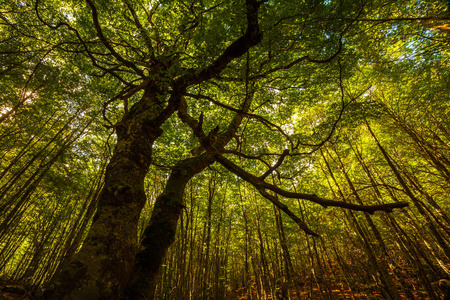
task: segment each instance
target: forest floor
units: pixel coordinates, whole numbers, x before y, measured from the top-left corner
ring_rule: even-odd
[[[358,274],[354,273],[349,277],[358,280],[351,286],[357,286],[357,288],[349,288],[349,282],[336,280],[336,274],[339,274],[338,269],[328,270],[326,275],[329,294],[324,289],[324,281],[319,286],[311,276],[305,276],[305,278],[301,283],[293,284],[283,292],[278,289],[272,294],[267,291],[259,291],[254,282],[251,288],[243,287],[227,292],[226,300],[248,300],[263,299],[272,300],[285,299],[308,300],[322,299],[343,300],[351,299],[352,300],[380,300],[387,299],[388,295],[383,295],[379,286],[367,279],[358,278]],[[394,284],[398,286],[398,291],[402,299],[412,299],[429,300],[430,298],[419,281],[410,275],[411,270],[405,269],[399,277],[403,284],[398,283],[398,278],[393,278]],[[439,299],[444,299],[443,292],[439,287],[437,280],[431,284],[434,291],[439,297]],[[450,269],[450,265],[446,265],[447,269]],[[404,294],[409,294],[409,298]],[[403,285],[403,289],[399,288]]]
[[[344,300],[348,299],[357,300],[378,300],[387,299],[378,291],[374,291],[368,287],[366,290],[358,291],[353,291],[347,288],[341,288],[336,284],[331,284],[331,292],[333,296],[328,298],[328,299],[339,300]],[[326,293],[320,291],[317,287],[309,288],[304,286],[297,289],[291,289],[289,294],[291,299],[305,300],[322,299],[326,299],[328,295],[321,296]],[[243,287],[236,290],[228,292],[227,295],[226,300],[247,300],[258,299],[258,292],[256,287],[252,288],[250,296],[246,287]],[[261,298],[269,300],[288,299],[288,297],[284,297],[280,291],[277,291],[274,296],[267,294],[261,297]],[[415,299],[428,300],[431,299],[418,291],[411,291],[411,293]],[[402,299],[408,299],[403,293],[399,290]],[[261,296],[263,292],[259,293]]]
[[[351,299],[354,300],[381,300],[386,298],[381,295],[382,294],[377,292],[369,294],[363,293],[353,293],[349,290],[340,291],[339,289],[333,289],[332,291],[333,297],[330,299],[337,300]],[[226,300],[245,300],[258,299],[258,294],[256,289],[253,289],[252,296],[248,295],[246,288],[242,288],[237,290],[228,292]],[[320,299],[324,299],[318,289],[313,289],[311,297],[308,291],[300,292],[298,297],[296,291],[291,291],[291,299],[306,300]],[[275,297],[270,296],[272,295],[267,295],[268,300],[288,299],[281,296]],[[431,298],[421,295],[419,297],[418,293],[414,293],[416,299],[428,300]],[[402,299],[408,299],[406,296],[402,295]]]
[[[375,293],[372,295],[353,293],[350,290],[341,292],[339,289],[332,289],[333,299],[338,300],[350,299],[357,300],[365,300],[370,299],[372,300],[385,299],[381,294]],[[226,300],[245,300],[258,299],[258,292],[255,287],[252,291],[252,296],[249,295],[246,288],[240,288],[240,289],[233,291],[228,292]],[[312,292],[304,291],[296,292],[298,291],[291,291],[290,294],[291,299],[305,300],[316,299],[323,299],[320,291],[315,287]],[[266,295],[268,300],[289,299],[287,298],[283,298],[279,292],[276,297],[272,297],[272,295]]]
[[[17,282],[3,281],[0,278],[0,300],[35,300],[31,292],[34,288],[29,286],[25,286]],[[356,292],[348,289],[343,289],[336,285],[331,286],[331,291],[333,295],[332,300],[339,300],[349,299],[356,300],[377,300],[385,299],[381,293],[369,290]],[[322,296],[322,292],[316,287],[312,288],[312,292],[307,287],[303,286],[296,290],[292,289],[290,292],[291,299],[305,300],[324,299]],[[227,292],[226,300],[247,300],[258,299],[258,292],[255,286],[251,291],[252,295],[249,294],[247,288],[243,287],[236,290]],[[267,294],[261,297],[268,300],[289,299],[286,297],[282,297],[281,292],[278,292],[275,297]],[[414,299],[428,300],[429,298],[413,290]],[[402,299],[407,299],[406,297],[402,295]]]

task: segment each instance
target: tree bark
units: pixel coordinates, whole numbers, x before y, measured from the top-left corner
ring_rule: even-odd
[[[63,266],[60,273],[52,279],[50,288],[42,298],[59,300],[100,299],[110,300],[117,299],[125,286],[132,268],[137,247],[137,226],[141,211],[146,201],[144,189],[144,180],[151,162],[153,142],[162,132],[156,124],[150,121],[155,119],[161,111],[160,98],[162,93],[150,85],[144,93],[142,99],[133,106],[123,120],[116,125],[117,137],[117,143],[110,161],[105,172],[105,184],[100,194],[96,213],[88,235],[81,249],[70,264]]]
[[[131,277],[120,299],[153,299],[158,271],[167,250],[174,241],[178,219],[184,206],[183,198],[185,187],[191,178],[209,165],[214,162],[214,156],[207,153],[205,153],[197,157],[188,158],[177,164],[170,176],[163,192],[157,197],[149,224],[145,230],[141,249],[136,256],[136,260],[133,268]]]

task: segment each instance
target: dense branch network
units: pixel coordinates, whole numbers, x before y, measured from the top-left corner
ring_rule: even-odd
[[[202,83],[220,75],[230,62],[248,53],[249,49],[262,41],[262,35],[258,21],[258,9],[265,1],[246,0],[246,29],[244,33],[225,48],[221,54],[206,67],[199,69],[190,69],[179,76],[171,79],[171,91],[165,108],[151,121],[154,126],[158,127],[177,110],[181,120],[190,126],[201,145],[205,150],[213,152],[215,159],[230,171],[250,183],[266,198],[277,206],[287,214],[308,234],[316,235],[293,213],[273,195],[269,192],[288,198],[304,199],[321,205],[325,207],[331,206],[372,213],[379,210],[389,212],[396,208],[406,207],[407,203],[395,203],[380,205],[359,205],[326,199],[310,194],[295,193],[284,190],[273,184],[268,183],[264,180],[281,166],[286,157],[300,154],[293,152],[301,145],[318,149],[331,138],[340,120],[345,109],[353,99],[346,103],[344,99],[344,89],[342,79],[342,67],[339,60],[339,78],[341,94],[342,107],[327,136],[318,144],[295,143],[287,133],[278,125],[256,114],[250,112],[250,104],[252,97],[252,93],[248,93],[239,110],[205,95],[188,93],[188,87]],[[36,1],[35,8],[38,18],[42,23],[55,30],[61,27],[67,27],[76,37],[83,50],[91,60],[94,66],[119,79],[125,86],[117,95],[104,103],[103,110],[104,119],[110,123],[110,128],[115,126],[107,119],[106,112],[108,105],[115,101],[120,100],[124,101],[125,115],[128,115],[127,101],[130,97],[154,84],[155,79],[151,76],[147,76],[142,69],[133,62],[125,58],[115,49],[116,43],[108,39],[105,35],[100,22],[97,8],[92,0],[85,0],[90,8],[96,36],[108,52],[104,54],[97,53],[88,47],[91,43],[84,40],[78,31],[65,21],[54,25],[45,22],[39,14],[38,1]],[[291,150],[286,150],[279,154],[276,162],[272,165],[261,158],[264,154],[254,156],[223,148],[234,137],[243,117],[255,119],[270,130],[278,131],[289,142]],[[234,117],[225,133],[218,135],[218,126],[207,134],[202,129],[203,113],[197,121],[187,113],[187,104],[183,96],[188,96],[198,100],[203,99],[235,113]],[[282,66],[278,66],[268,70],[261,74],[251,75],[247,65],[246,82],[253,81],[281,71],[287,70],[305,61],[312,63],[328,63],[337,58],[342,51],[343,45],[343,34],[357,21],[363,11],[362,7],[339,34],[339,44],[335,52],[331,54],[328,58],[320,59],[313,58],[309,55],[305,55]],[[174,62],[165,62],[156,56],[152,38],[141,23],[134,8],[129,2],[124,1],[134,25],[143,37],[149,55],[152,61],[148,67],[151,73],[157,73],[172,66]],[[225,153],[231,153],[245,158],[258,159],[264,163],[268,168],[260,177],[254,176],[235,164],[224,156]],[[114,57],[116,63],[111,67],[106,67],[98,62],[97,55]],[[131,82],[125,80],[119,74],[122,67],[131,71],[139,77]],[[191,27],[197,26],[194,21]],[[147,20],[151,22],[151,14]],[[127,44],[123,47],[132,47]],[[140,83],[134,84],[137,79]]]
[[[215,139],[210,139],[217,134],[217,127],[207,134],[202,130],[203,114],[197,120],[187,113],[187,105],[184,99],[177,112],[182,121],[189,125],[201,144],[202,149],[214,153],[215,159],[227,169],[255,187],[259,193],[288,215],[308,235],[319,236],[313,231],[283,203],[278,200],[278,195],[288,198],[301,199],[307,200],[325,207],[339,207],[356,211],[360,211],[372,214],[377,211],[392,212],[393,209],[407,207],[408,203],[402,202],[377,205],[362,205],[322,198],[314,194],[306,194],[287,191],[274,184],[267,183],[265,179],[279,168],[286,157],[290,155],[290,151],[286,149],[280,154],[278,159],[272,166],[263,160],[261,156],[251,156],[235,151],[223,149],[226,143],[218,144]],[[208,67],[192,76],[182,77],[177,81],[187,84],[193,84],[199,81],[205,81],[217,75],[231,59],[233,55],[241,55],[242,51],[239,47],[253,42],[258,43],[261,38],[256,24],[252,21],[258,7],[253,5],[254,11],[249,10],[247,14],[248,26],[246,34],[230,45],[219,58]],[[325,144],[332,136],[341,118],[346,107],[366,91],[361,92],[357,97],[352,97],[348,103],[344,102],[344,89],[342,77],[342,67],[339,60],[339,83],[341,95],[342,106],[337,118],[334,122],[330,131],[326,138],[318,144],[302,144],[298,142],[295,146],[289,136],[277,125],[260,116],[248,112],[248,109],[237,109],[214,99],[212,97],[200,94],[185,93],[185,95],[196,99],[202,99],[233,112],[238,116],[256,119],[271,130],[276,129],[290,142],[292,150],[296,150],[300,145],[315,147],[315,151]],[[232,153],[245,158],[258,159],[268,166],[268,170],[258,177],[249,173],[222,155],[226,153]],[[360,10],[357,17],[353,19],[340,35],[338,50],[330,58],[323,60],[315,60],[306,55],[285,66],[273,69],[261,77],[266,76],[270,73],[291,67],[303,61],[307,61],[315,63],[327,63],[336,58],[342,49],[342,34],[360,17]],[[256,80],[258,77],[250,77],[247,69],[247,80]],[[255,27],[251,28],[253,23]]]

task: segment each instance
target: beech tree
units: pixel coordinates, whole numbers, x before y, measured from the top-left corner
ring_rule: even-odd
[[[351,79],[369,55],[375,61],[389,55],[389,44],[394,39],[407,37],[418,43],[422,30],[432,37],[431,28],[446,19],[443,3],[380,1],[215,1],[89,0],[83,1],[35,0],[7,2],[1,16],[6,37],[2,44],[18,57],[7,61],[1,72],[7,75],[18,68],[22,74],[14,82],[16,90],[22,89],[22,98],[11,96],[0,122],[13,119],[27,104],[27,95],[31,91],[37,95],[58,85],[37,74],[45,67],[60,69],[64,76],[58,82],[68,81],[74,84],[60,89],[75,91],[88,88],[90,92],[83,95],[85,105],[102,116],[103,126],[115,134],[115,145],[104,173],[104,181],[97,200],[92,223],[79,251],[64,263],[51,281],[43,299],[148,299],[153,297],[157,274],[168,248],[174,241],[178,220],[184,206],[185,187],[193,177],[216,163],[253,187],[256,191],[288,216],[308,235],[319,236],[282,198],[301,199],[324,207],[335,207],[372,214],[377,211],[387,212],[408,206],[406,202],[364,204],[326,198],[316,194],[292,190],[285,179],[294,179],[300,166],[296,163],[320,149],[324,144],[336,138],[340,122],[347,111],[372,89],[371,84],[351,86]],[[150,220],[140,242],[138,234],[138,224],[146,199],[144,183],[151,164],[170,167],[170,175],[162,192],[156,199]],[[309,127],[298,121],[312,105],[324,111],[325,116],[310,121]],[[405,56],[414,51],[404,45]],[[16,63],[20,57],[24,62],[18,67]],[[76,80],[70,77],[73,71],[78,76]]]

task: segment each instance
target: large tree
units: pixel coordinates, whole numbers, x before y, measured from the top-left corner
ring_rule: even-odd
[[[82,78],[75,81],[79,86],[65,88],[75,90],[87,87],[107,99],[100,108],[92,101],[92,109],[102,112],[104,125],[116,134],[116,145],[105,171],[104,182],[89,232],[80,250],[55,276],[44,297],[48,299],[119,299],[148,299],[154,289],[154,280],[166,251],[173,241],[179,215],[183,207],[183,192],[189,180],[210,165],[217,163],[255,187],[258,192],[294,220],[306,234],[317,235],[278,196],[307,200],[325,207],[337,207],[370,213],[404,207],[406,203],[365,205],[327,199],[313,194],[291,191],[269,179],[273,174],[295,176],[295,162],[299,156],[314,152],[332,138],[346,109],[369,90],[370,85],[351,88],[348,81],[368,55],[380,55],[392,38],[403,35],[406,27],[415,34],[439,21],[438,13],[443,6],[438,3],[383,1],[191,1],[142,1],[138,0],[104,1],[64,1],[37,0],[15,2],[7,5],[3,20],[9,34],[4,43],[18,56],[5,64],[5,73],[16,68],[15,62],[22,57],[28,64],[21,65],[26,81],[14,83],[26,89],[35,85],[37,93],[46,87],[46,79],[35,76],[43,66],[58,68],[69,74],[74,71]],[[172,155],[177,151],[163,152],[169,134],[177,137],[178,156],[165,158],[171,166],[171,173],[163,192],[157,197],[150,222],[139,245],[137,230],[139,219],[146,200],[144,181],[152,162],[154,150]],[[295,125],[305,109],[314,103],[324,107],[328,114],[322,120],[312,120],[310,128]],[[0,122],[10,118],[27,103],[22,97],[1,117]],[[73,80],[68,74],[63,80]]]

